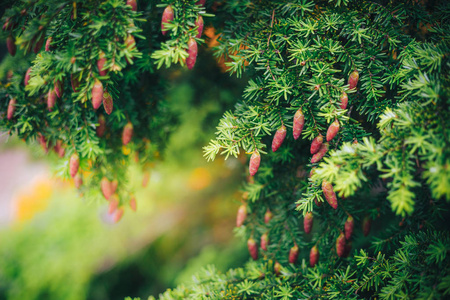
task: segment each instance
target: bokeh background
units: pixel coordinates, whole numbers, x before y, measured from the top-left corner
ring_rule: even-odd
[[[142,176],[137,165],[131,167],[130,176],[136,187],[137,213],[127,210],[121,221],[115,224],[107,212],[107,203],[93,202],[78,194],[72,181],[64,181],[57,177],[55,167],[59,158],[51,151],[47,156],[37,143],[28,145],[4,132],[0,132],[0,299],[15,300],[45,299],[49,300],[108,299],[122,299],[126,296],[146,298],[150,295],[157,295],[167,289],[192,280],[192,275],[211,263],[223,271],[242,264],[248,257],[245,243],[233,236],[236,212],[241,200],[240,186],[243,180],[245,157],[227,159],[219,158],[213,163],[206,162],[202,155],[202,148],[214,134],[219,117],[231,107],[242,91],[245,80],[238,81],[225,74],[214,60],[208,50],[201,50],[195,69],[191,72],[176,67],[162,73],[170,82],[167,100],[172,111],[180,116],[181,120],[162,154],[163,160],[152,170],[150,182],[146,188],[141,188]],[[7,56],[4,41],[0,41],[0,80],[6,76],[10,64],[27,63],[19,52],[13,60]]]

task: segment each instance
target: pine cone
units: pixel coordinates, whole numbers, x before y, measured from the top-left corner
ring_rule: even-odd
[[[102,193],[106,200],[110,200],[109,199],[113,193],[112,190],[111,184],[109,180],[105,177],[103,177],[100,183],[101,187],[101,189]]]
[[[165,25],[174,20],[174,11],[171,5],[170,5],[165,8],[165,9],[162,16],[161,29],[163,35],[167,35],[166,34],[168,30],[165,29]]]
[[[48,51],[46,52],[50,51],[50,47],[53,39],[51,38],[53,37],[49,37],[46,41],[45,46],[45,51]]]
[[[7,46],[8,52],[9,52],[11,56],[15,56],[16,52],[16,47],[15,40],[14,36],[10,35],[9,35],[7,39]]]
[[[329,144],[325,143],[323,144],[322,144],[319,150],[316,154],[314,154],[311,160],[311,163],[316,163],[320,161],[325,155],[328,149],[328,145]]]
[[[78,154],[74,153],[70,158],[69,165],[70,176],[73,178],[74,178],[78,171],[79,167],[79,158]]]
[[[363,220],[362,226],[363,230],[363,232],[364,236],[368,236],[370,232],[371,228],[372,218],[371,220],[370,216],[366,216]]]
[[[56,94],[57,97],[60,98],[61,98],[63,92],[62,85],[61,81],[60,80],[56,80],[58,81],[55,81],[54,86],[54,90]]]
[[[310,251],[310,266],[313,267],[317,264],[320,256],[320,254],[316,245],[312,247]]]
[[[188,51],[187,49],[188,54],[188,58],[186,59],[186,63],[189,70],[191,70],[194,66],[196,62],[198,52],[198,48],[197,43],[194,38],[190,38],[188,42]]]
[[[137,205],[136,198],[133,196],[132,196],[129,203],[131,209],[135,212],[137,209]]]
[[[257,260],[258,256],[258,248],[256,242],[253,238],[250,238],[247,242],[248,249],[251,256],[253,260]]]
[[[204,26],[204,21],[201,15],[198,15],[196,20],[195,23],[194,23],[197,28],[197,32],[196,38],[201,38]]]
[[[113,100],[111,95],[106,91],[103,94],[103,105],[106,113],[109,115],[112,113],[113,109]]]
[[[247,216],[247,206],[244,204],[240,206],[237,213],[236,222],[236,227],[238,227],[242,226]]]
[[[296,141],[301,135],[304,125],[305,120],[304,115],[301,109],[298,109],[294,116],[293,127],[293,136]]]
[[[254,176],[258,170],[260,165],[261,158],[259,153],[258,151],[254,151],[250,159],[249,168],[249,172],[251,176]]]
[[[49,90],[47,97],[47,102],[48,110],[51,111],[52,111],[52,109],[56,103],[57,96],[55,91],[53,90]]]
[[[273,217],[273,214],[268,208],[264,216],[264,221],[266,224],[270,222],[270,221]]]
[[[339,121],[337,120],[335,120],[329,127],[327,131],[327,135],[326,136],[327,142],[331,141],[337,134],[339,130],[340,126]]]
[[[83,181],[81,175],[78,173],[77,173],[74,178],[74,184],[77,189],[79,189],[83,183]]]
[[[133,126],[131,122],[128,122],[123,129],[122,136],[122,141],[123,145],[127,145],[131,140],[133,135]]]
[[[116,223],[120,221],[124,213],[124,211],[123,207],[121,207],[117,209],[116,210],[114,217],[114,222]]]
[[[326,181],[323,181],[322,184],[322,188],[325,198],[330,205],[331,206],[335,209],[337,209],[338,206],[337,199],[335,192],[334,192],[332,184]]]
[[[10,120],[13,118],[16,108],[16,104],[17,102],[15,98],[11,99],[10,99],[7,110],[7,119]]]
[[[355,88],[357,88],[356,87],[358,83],[359,78],[359,74],[357,70],[354,70],[350,75],[348,81],[350,91],[351,90]]]
[[[109,200],[109,205],[108,214],[111,214],[115,212],[119,205],[119,199],[117,194],[112,194]]]
[[[348,216],[347,220],[346,220],[344,228],[345,228],[345,238],[346,240],[350,240],[353,232],[354,226],[354,220],[352,216]]]
[[[274,265],[274,272],[277,276],[280,274],[281,266],[281,265],[277,260]]]
[[[28,69],[25,75],[24,81],[24,85],[27,86],[30,78],[30,74],[32,70],[31,67],[29,68]]]
[[[297,245],[296,244],[290,249],[289,256],[289,263],[293,264],[296,263],[297,259],[298,259],[299,249]]]
[[[309,234],[311,231],[313,224],[313,213],[308,211],[304,217],[304,230],[306,234]]]
[[[269,242],[268,234],[266,233],[264,233],[261,237],[261,248],[265,251],[267,251]]]
[[[101,82],[97,78],[92,89],[92,99],[93,107],[95,110],[99,108],[102,103],[103,97],[103,86]]]
[[[283,124],[276,132],[273,139],[272,144],[272,151],[275,152],[277,151],[282,144],[286,136],[286,128]]]
[[[319,150],[323,142],[323,137],[320,133],[316,138],[314,138],[311,144],[310,153],[313,154],[317,153]]]
[[[106,62],[105,52],[101,51],[99,53],[99,59],[97,60],[97,64],[98,72],[100,76],[104,76],[106,75],[108,70],[103,68]]]
[[[137,1],[135,0],[127,0],[126,4],[130,6],[131,6],[132,11],[137,11]]]
[[[343,92],[342,96],[340,98],[340,108],[342,109],[346,109],[348,104],[348,96],[346,92]]]
[[[105,118],[101,113],[98,118],[98,122],[99,124],[97,128],[96,129],[96,133],[98,137],[103,137],[104,134],[106,130],[106,120]]]
[[[345,237],[343,233],[341,233],[337,239],[336,242],[336,250],[337,254],[339,257],[343,257],[345,253],[345,249],[346,243]]]

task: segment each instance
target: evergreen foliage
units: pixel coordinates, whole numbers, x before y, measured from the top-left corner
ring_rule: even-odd
[[[5,13],[4,22],[11,24],[5,32],[16,40],[20,55],[25,52],[24,60],[32,62],[29,83],[24,87],[24,77],[29,66],[18,65],[10,79],[1,86],[1,112],[6,113],[10,100],[15,99],[15,109],[11,119],[6,118],[4,114],[0,126],[28,142],[39,140],[46,152],[58,143],[62,143],[64,149],[59,174],[64,177],[69,177],[69,159],[73,153],[79,154],[83,184],[80,190],[88,200],[101,199],[100,181],[105,176],[109,181],[118,180],[117,192],[122,206],[132,198],[127,182],[127,167],[134,158],[141,164],[144,170],[149,171],[153,163],[158,160],[159,152],[171,129],[165,125],[175,120],[173,115],[168,115],[163,99],[165,82],[160,76],[155,76],[153,62],[149,55],[158,33],[155,24],[145,22],[147,18],[155,19],[157,14],[152,3],[148,3],[148,11],[154,11],[155,18],[149,13],[134,12],[124,1],[39,1],[30,6],[30,1],[20,1]],[[93,86],[100,81],[104,93],[108,92],[112,98],[113,110],[108,114],[104,108],[93,109]],[[61,84],[62,97],[56,101],[52,110],[48,111],[47,95],[54,90],[58,80]],[[129,121],[133,126],[133,143],[122,145],[123,129]],[[45,51],[38,46],[51,38],[49,51]],[[101,118],[105,118],[103,133],[99,133]],[[102,57],[105,61],[100,69],[97,63]],[[138,43],[128,43],[131,36]],[[33,48],[37,55],[28,54]],[[100,102],[106,98],[100,95]]]
[[[119,193],[125,174],[122,165],[131,150],[143,153],[142,164],[153,160],[163,143],[169,116],[164,114],[163,85],[154,69],[179,64],[191,68],[197,54],[190,45],[204,42],[198,36],[198,15],[203,15],[220,34],[213,52],[232,75],[249,77],[248,84],[233,111],[226,111],[218,123],[216,137],[204,149],[205,158],[212,161],[217,155],[238,156],[241,152],[252,154],[249,179],[244,184],[236,234],[249,242],[249,251],[254,259],[244,267],[220,275],[212,266],[199,273],[192,285],[181,286],[160,295],[160,299],[281,299],[300,298],[349,299],[370,298],[393,299],[442,299],[450,294],[448,216],[450,192],[449,101],[450,4],[445,1],[373,1],[245,0],[208,1],[205,8],[199,1],[165,0],[157,5],[152,1],[139,1],[137,13],[120,0],[78,2],[40,1],[21,15],[22,10],[28,3],[23,1],[7,12],[5,21],[19,25],[8,31],[25,50],[30,49],[45,34],[52,37],[55,50],[39,53],[33,63],[29,85],[24,89],[22,84],[26,69],[19,69],[8,84],[2,86],[0,108],[6,115],[9,99],[17,99],[14,118],[0,120],[2,127],[30,141],[40,134],[52,143],[62,139],[67,147],[66,158],[76,151],[80,156],[82,169],[92,169],[93,175],[86,188],[89,197],[99,193],[98,183],[103,175],[113,171],[120,178]],[[96,78],[111,92],[116,109],[107,117],[108,133],[106,140],[95,136],[98,114],[88,105]],[[64,101],[49,113],[41,100],[57,80],[64,82]],[[129,120],[137,135],[129,146],[120,145],[121,130]],[[69,92],[68,74],[81,78],[80,92]],[[100,77],[96,64],[102,50],[109,73]],[[130,34],[138,40],[136,48],[124,42]],[[155,76],[150,87],[142,77]],[[266,245],[258,250],[261,238]],[[63,173],[68,174],[67,162]]]

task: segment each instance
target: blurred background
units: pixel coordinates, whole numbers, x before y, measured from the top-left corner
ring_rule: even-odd
[[[55,176],[55,166],[58,158],[55,153],[45,154],[38,144],[27,145],[4,132],[0,133],[0,299],[48,299],[68,299],[122,299],[126,296],[148,298],[182,282],[187,283],[200,268],[212,264],[222,271],[242,264],[248,257],[245,243],[233,237],[236,213],[241,197],[239,190],[242,180],[245,157],[224,161],[221,157],[209,164],[202,156],[202,148],[214,134],[219,117],[231,107],[243,89],[242,83],[222,72],[208,52],[201,50],[195,69],[191,72],[176,68],[164,72],[171,84],[167,100],[172,111],[179,114],[181,122],[169,141],[161,163],[157,164],[151,174],[150,182],[146,188],[141,188],[142,176],[139,166],[133,165],[130,171],[131,181],[136,183],[137,213],[128,209],[119,223],[115,224],[107,212],[107,203],[92,202],[78,194],[72,181],[64,181]],[[3,40],[0,44],[0,80],[6,76],[10,63],[21,63],[18,54],[14,60],[6,57],[6,48]]]

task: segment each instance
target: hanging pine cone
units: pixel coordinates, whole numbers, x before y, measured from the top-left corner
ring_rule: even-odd
[[[343,233],[341,233],[337,239],[336,242],[336,250],[337,254],[339,257],[343,257],[345,253],[345,249],[346,243],[345,237]]]
[[[311,144],[310,153],[313,154],[317,153],[319,150],[323,142],[323,137],[320,133],[316,138],[314,138]]]
[[[109,200],[110,196],[113,194],[111,184],[109,180],[105,177],[103,177],[100,183],[102,193],[106,200]]]
[[[69,165],[70,176],[73,178],[74,178],[78,171],[79,167],[79,158],[78,154],[74,153],[70,158]]]
[[[247,242],[248,249],[251,256],[253,260],[257,260],[258,256],[258,248],[256,242],[253,238],[250,238]]]
[[[201,15],[199,15],[194,23],[197,28],[197,32],[196,38],[201,38],[204,26],[204,21]]]
[[[127,0],[126,4],[130,6],[131,6],[132,11],[137,11],[137,1],[135,0]]]
[[[111,192],[114,194],[116,191],[118,186],[118,182],[117,179],[115,179],[110,183],[111,185]]]
[[[45,152],[47,155],[48,151],[48,148],[46,139],[40,132],[38,135],[38,141]]]
[[[129,203],[131,209],[132,209],[135,213],[137,209],[137,205],[136,198],[134,196],[132,196]]]
[[[342,109],[346,109],[348,104],[348,96],[346,92],[343,92],[342,96],[340,98],[340,108]]]
[[[197,43],[194,38],[190,38],[188,42],[188,51],[187,49],[188,56],[186,60],[186,63],[189,70],[191,70],[194,66],[196,62],[198,52],[198,48]]]
[[[370,216],[365,216],[365,217],[362,224],[363,232],[364,236],[368,236],[370,232],[371,228],[372,218],[371,220]]]
[[[54,90],[56,94],[57,97],[60,98],[61,98],[63,92],[62,85],[61,81],[60,80],[56,80],[54,84]]]
[[[46,40],[45,47],[45,51],[48,51],[46,52],[50,51],[50,47],[53,39],[54,38],[50,37]]]
[[[103,97],[103,86],[101,82],[97,78],[92,89],[92,99],[93,107],[95,110],[99,108],[102,103]]]
[[[273,139],[272,144],[272,151],[275,152],[277,151],[282,144],[286,136],[286,127],[283,125],[281,125],[281,126],[276,132]]]
[[[269,242],[269,238],[267,233],[264,233],[261,237],[261,249],[264,249],[262,250],[267,251]]]
[[[322,184],[322,188],[325,198],[330,205],[331,206],[335,209],[337,209],[338,206],[337,199],[335,192],[334,192],[332,184],[326,181],[323,181]]]
[[[251,176],[254,176],[258,170],[260,165],[261,158],[259,152],[256,150],[255,150],[252,155],[250,159],[249,168],[249,172]]]
[[[359,74],[357,70],[354,70],[350,75],[348,81],[350,91],[351,90],[355,88],[357,88],[356,87],[358,83],[359,78]]]
[[[83,182],[82,177],[79,173],[77,173],[74,178],[74,184],[77,189],[78,189],[82,186]]]
[[[346,220],[344,228],[345,228],[345,238],[346,240],[350,240],[353,232],[354,226],[354,220],[352,216],[348,216],[347,220]]]
[[[320,161],[325,155],[328,149],[328,145],[327,143],[323,143],[320,148],[318,152],[314,154],[312,158],[311,159],[311,163],[316,163]]]
[[[116,223],[120,221],[124,213],[124,209],[123,207],[119,207],[121,208],[116,209],[114,216],[114,222]]]
[[[318,263],[319,258],[320,254],[316,245],[312,247],[310,251],[310,266],[313,267]]]
[[[326,136],[327,142],[331,141],[337,134],[339,130],[340,126],[339,121],[337,120],[335,120],[329,127],[327,131],[327,135]]]
[[[278,276],[279,276],[281,269],[281,265],[277,260],[274,265],[274,273]]]
[[[60,158],[64,157],[65,153],[65,149],[61,140],[57,140],[56,143],[53,148],[55,152]]]
[[[113,109],[113,100],[111,95],[106,91],[103,94],[103,106],[105,110],[105,111],[109,116],[112,113]]]
[[[105,118],[101,113],[98,118],[98,122],[99,124],[96,129],[96,133],[98,137],[103,137],[104,134],[106,130],[106,120]]]
[[[161,29],[163,35],[167,35],[166,34],[168,30],[165,29],[165,24],[167,24],[173,21],[174,19],[174,11],[171,5],[170,5],[165,8],[165,9],[162,16]]]
[[[268,208],[267,211],[265,213],[264,217],[264,221],[266,224],[270,222],[269,221],[273,218],[273,214]]]
[[[119,205],[119,199],[117,194],[114,194],[110,196],[109,201],[109,205],[108,214],[111,214],[115,212]]]
[[[301,109],[298,109],[294,116],[293,127],[293,136],[296,141],[300,136],[302,132],[304,125],[305,120],[304,115]]]
[[[53,111],[52,110],[56,103],[57,97],[56,92],[53,90],[49,90],[47,97],[47,106],[49,111]]]
[[[290,250],[289,254],[289,258],[288,259],[289,263],[294,264],[295,264],[298,258],[299,250],[299,249],[296,243]]]
[[[128,122],[123,129],[122,136],[122,141],[123,145],[127,145],[131,140],[133,135],[133,126],[131,122]]]
[[[237,213],[236,222],[236,227],[238,227],[242,226],[247,216],[247,206],[244,204],[240,206]]]
[[[30,74],[32,69],[31,70],[31,66],[30,69],[29,67],[25,75],[24,81],[24,85],[27,86],[30,78]]]
[[[106,64],[106,60],[105,53],[102,51],[100,51],[99,54],[99,59],[97,60],[97,64],[98,72],[100,76],[104,76],[106,75],[108,70],[104,68],[105,64]]]
[[[15,40],[14,36],[10,35],[9,35],[7,39],[7,46],[8,52],[9,52],[11,56],[15,56],[16,52],[16,47]]]
[[[15,98],[11,99],[10,99],[7,110],[7,119],[10,120],[13,118],[16,108],[16,104],[17,102]]]
[[[311,231],[313,224],[313,213],[308,211],[304,217],[304,230],[306,234],[309,234]]]

